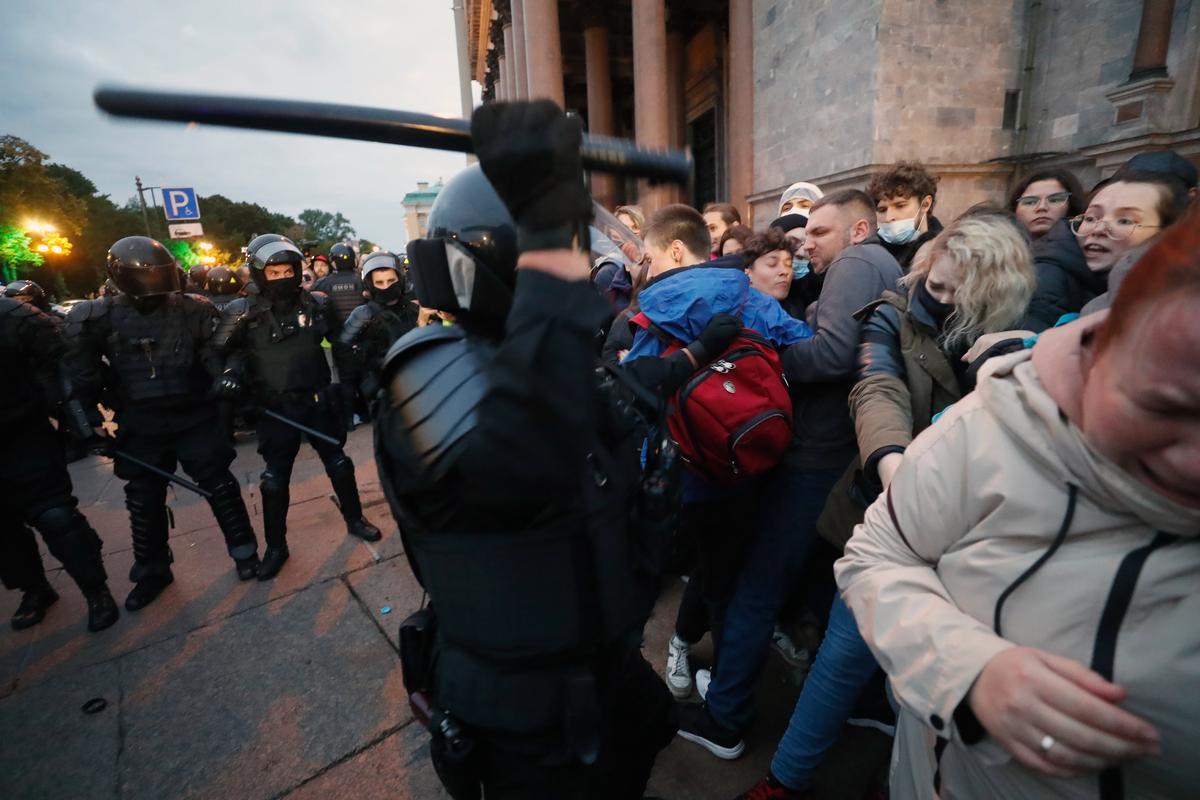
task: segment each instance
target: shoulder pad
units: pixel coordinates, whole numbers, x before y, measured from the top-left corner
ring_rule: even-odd
[[[251,309],[252,305],[250,299],[244,296],[239,296],[227,303],[220,309],[222,314],[237,317],[245,316]]]
[[[310,297],[319,305],[323,307],[329,301],[329,297],[324,291],[309,290]]]
[[[15,318],[24,318],[34,316],[39,310],[28,303],[12,298],[0,296],[0,312],[11,315]]]
[[[355,345],[372,320],[375,312],[365,304],[354,309],[347,318],[338,337],[341,343],[350,346]]]
[[[481,341],[467,338],[459,326],[429,326],[411,331],[396,342],[387,355],[383,371],[386,389],[381,409],[386,417],[384,425],[389,451],[408,462],[409,471],[434,482],[444,476],[453,464],[457,446],[476,426],[476,408],[490,387],[486,370],[495,351]]]
[[[81,323],[101,318],[109,313],[113,302],[111,297],[103,297],[91,300],[87,300],[73,305],[68,312],[66,320],[70,323]]]

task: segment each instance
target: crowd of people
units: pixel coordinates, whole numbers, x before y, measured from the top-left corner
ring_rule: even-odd
[[[344,437],[357,418],[374,418],[378,469],[412,567],[433,603],[401,628],[406,686],[428,717],[437,772],[453,796],[640,797],[656,754],[675,733],[721,759],[739,758],[755,718],[754,691],[772,650],[808,674],[768,773],[742,799],[810,797],[816,771],[850,720],[895,734],[891,797],[1182,797],[1200,781],[1195,761],[1200,550],[1200,205],[1196,166],[1173,152],[1143,153],[1086,192],[1069,170],[1040,171],[1019,179],[1005,205],[978,203],[953,219],[936,217],[938,179],[930,168],[906,161],[873,176],[865,188],[828,191],[803,180],[788,187],[770,224],[752,228],[733,204],[616,207],[602,230],[580,179],[577,122],[538,102],[480,108],[471,128],[480,162],[447,184],[430,216],[430,233],[399,256],[379,251],[360,260],[347,244],[311,261],[286,237],[265,234],[248,243],[244,279],[221,267],[204,277],[207,300],[185,292],[176,263],[157,241],[130,236],[109,251],[110,292],[54,321],[29,287],[8,286],[3,346],[30,361],[6,421],[22,420],[20,475],[6,454],[4,483],[31,487],[23,513],[88,597],[91,631],[116,622],[95,533],[78,511],[44,403],[89,446],[106,448],[125,482],[135,556],[128,610],[149,604],[172,582],[164,493],[178,461],[210,503],[241,579],[274,577],[287,559],[286,520],[292,464],[305,437],[323,460],[350,534],[372,542],[382,534],[364,518]],[[229,441],[209,436],[219,403],[251,406],[263,459],[263,559],[235,479]],[[25,592],[12,626],[35,625],[53,601],[30,529],[16,519],[3,534],[5,585]],[[656,678],[638,651],[664,560],[687,579],[666,653],[649,654],[662,673]],[[824,632],[813,655],[787,633],[798,612],[818,621]],[[96,437],[100,406],[116,411],[116,441]],[[694,650],[707,634],[713,659],[700,665]]]

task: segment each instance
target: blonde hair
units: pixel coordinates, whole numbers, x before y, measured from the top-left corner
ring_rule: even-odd
[[[616,207],[613,213],[614,217],[624,214],[629,216],[636,224],[639,233],[644,231],[646,224],[645,215],[641,208],[636,205],[622,205]]]
[[[912,270],[902,281],[908,288],[925,279],[935,261],[944,256],[950,258],[962,272],[962,281],[955,291],[954,311],[948,318],[940,340],[942,346],[951,350],[972,342],[982,334],[1011,329],[1023,316],[1036,287],[1036,275],[1029,243],[1013,223],[1000,215],[981,215],[956,220],[936,237],[914,262]]]

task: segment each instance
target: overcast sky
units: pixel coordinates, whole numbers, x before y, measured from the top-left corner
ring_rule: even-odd
[[[94,108],[91,92],[102,82],[154,88],[328,101],[460,116],[453,20],[450,0],[206,0],[196,3],[77,0],[4,0],[0,38],[0,132],[22,137],[57,161],[80,170],[120,205],[134,194],[135,174],[148,186],[193,186],[200,195],[220,194],[291,215],[310,207],[345,213],[361,236],[395,250],[405,243],[401,198],[420,181],[449,177],[465,164],[463,155],[303,136],[111,119]]]

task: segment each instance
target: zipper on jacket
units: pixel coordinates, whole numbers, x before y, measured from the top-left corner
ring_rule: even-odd
[[[1128,611],[1141,573],[1148,558],[1154,551],[1177,541],[1178,536],[1159,531],[1151,542],[1126,554],[1119,565],[1105,603],[1094,643],[1091,668],[1109,681],[1113,680],[1117,640],[1120,628]],[[1122,771],[1120,767],[1110,765],[1099,773],[1099,800],[1121,800],[1125,797]]]

